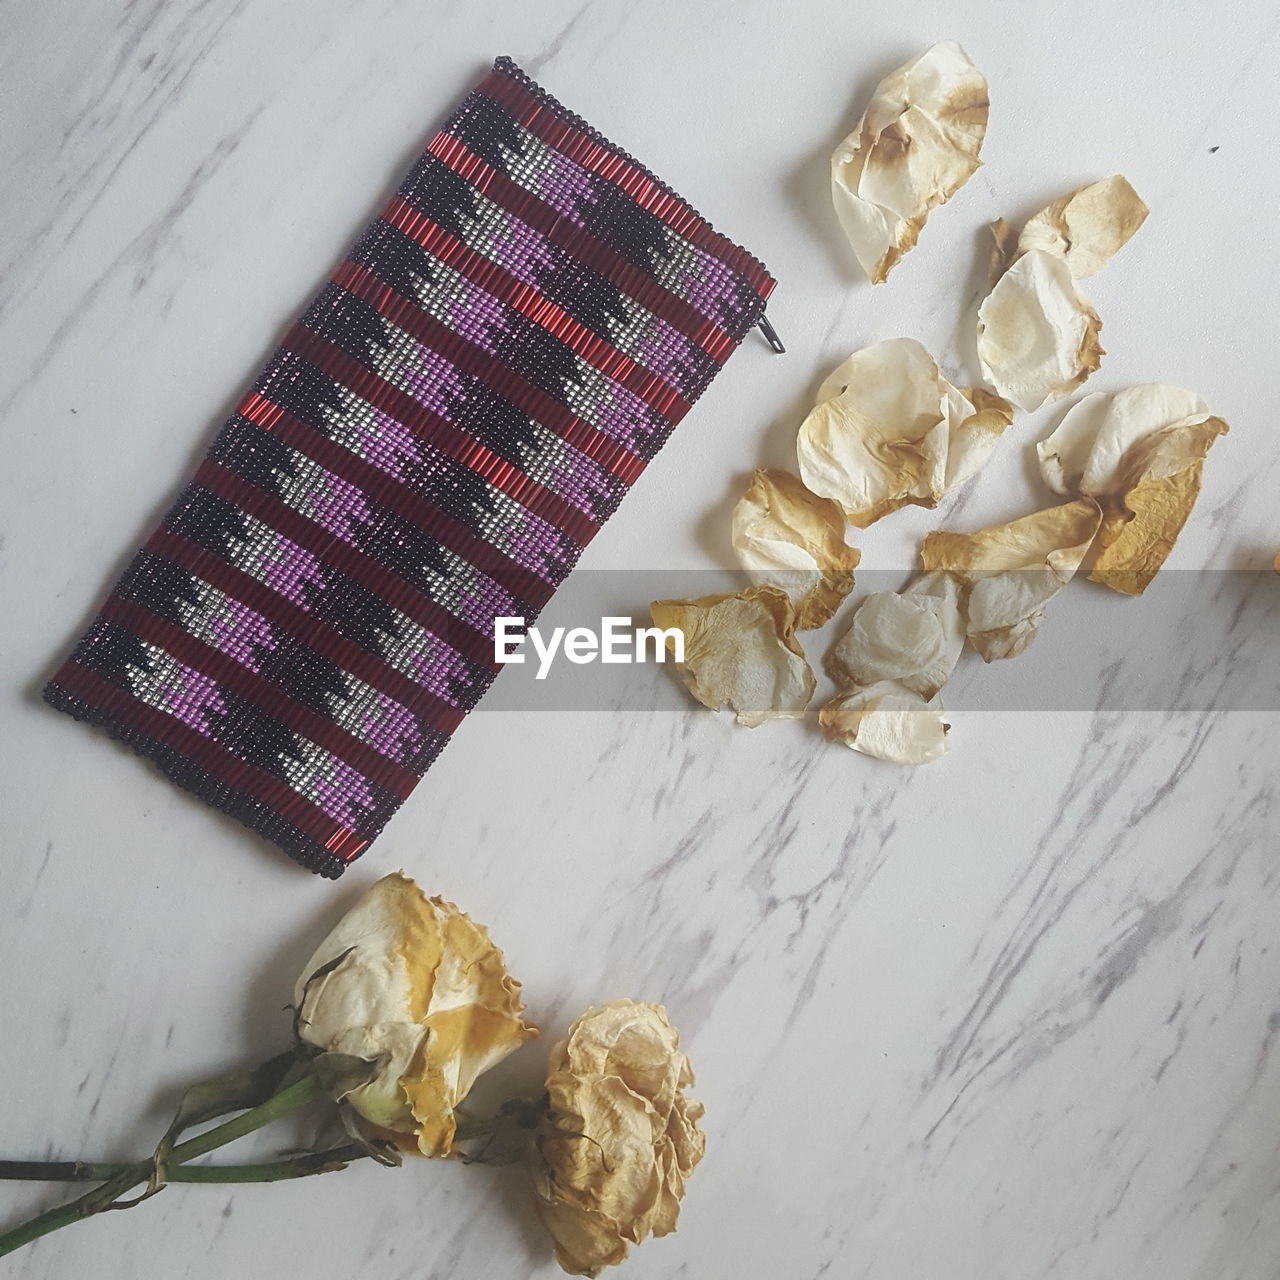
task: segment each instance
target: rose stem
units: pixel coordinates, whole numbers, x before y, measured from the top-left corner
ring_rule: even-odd
[[[252,1164],[203,1166],[176,1165],[166,1168],[166,1181],[178,1183],[272,1182],[337,1170],[369,1153],[356,1143],[323,1151],[310,1152],[282,1160]],[[133,1163],[69,1161],[0,1161],[0,1180],[98,1182],[112,1178],[134,1167]]]
[[[4,1256],[48,1233],[108,1209],[123,1194],[152,1175],[153,1161],[146,1160],[125,1166],[100,1186],[73,1201],[38,1215],[0,1234],[0,1256]],[[308,1073],[261,1104],[208,1131],[174,1147],[167,1163],[176,1165],[203,1155],[301,1107],[323,1093],[320,1083],[314,1073]]]

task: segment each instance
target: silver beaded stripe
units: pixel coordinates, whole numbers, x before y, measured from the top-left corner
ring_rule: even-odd
[[[438,448],[422,438],[415,438],[410,444],[390,446],[384,436],[376,434],[379,412],[360,396],[346,388],[334,386],[340,406],[324,410],[325,436],[421,494],[426,489],[413,472],[420,470],[430,471],[432,462],[446,457]],[[464,521],[477,535],[519,566],[548,580],[550,560],[569,561],[576,549],[568,535],[502,491],[486,485],[492,509]]]
[[[423,744],[423,733],[410,710],[349,672],[340,671],[343,689],[325,693],[323,710],[342,728],[398,764],[406,760]],[[196,596],[195,601],[179,600],[181,624],[186,631],[256,674],[260,670],[260,649],[273,650],[279,643],[271,623],[207,582],[193,575],[190,580]],[[400,728],[408,721],[414,728],[408,736]],[[405,742],[405,736],[413,737],[415,741]]]
[[[416,565],[409,574],[394,570],[416,584],[422,593],[467,625],[486,632],[493,617],[522,613],[525,608],[511,593],[474,565],[437,543],[433,548],[449,566],[443,573],[426,565]],[[353,545],[361,545],[356,535],[361,527],[376,524],[377,512],[367,504],[366,495],[308,458],[296,454],[297,472],[293,477],[277,473],[276,493],[287,505]],[[342,499],[351,494],[359,498],[360,510],[353,509],[343,522],[334,519],[334,508],[327,506],[326,499],[335,492]]]
[[[330,583],[335,571],[319,564],[315,558],[298,547],[255,517],[243,512],[241,518],[248,537],[229,552],[227,557],[234,565],[311,613],[315,610],[301,584],[309,583],[316,591]],[[467,706],[467,699],[454,693],[455,682],[475,683],[473,669],[464,657],[443,640],[383,600],[391,616],[391,635],[382,640],[383,658],[392,667],[454,706]],[[292,563],[297,585],[287,590],[281,580],[281,567]]]
[[[682,299],[700,313],[718,324],[725,320],[721,311],[713,305],[708,305],[708,289],[712,297],[721,296],[740,279],[726,264],[694,245],[655,218],[661,230],[666,256],[647,266],[646,271],[668,292]],[[543,198],[539,179],[553,173],[569,161],[514,119],[511,123],[520,135],[524,151],[522,156],[507,152],[510,158],[505,170],[506,176],[538,198]]]

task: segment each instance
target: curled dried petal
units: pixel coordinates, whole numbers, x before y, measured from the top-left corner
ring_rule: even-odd
[[[812,494],[796,476],[778,469],[759,469],[734,511],[732,538],[741,565],[758,584],[775,586],[787,592],[795,603],[798,630],[817,628],[830,618],[853,587],[855,570],[861,553],[844,541],[845,519],[838,504]]]
[[[795,612],[787,593],[771,586],[756,586],[742,591],[716,594],[690,600],[654,601],[650,607],[654,623],[665,630],[676,628],[684,637],[683,679],[696,700],[715,711],[726,702],[735,712],[739,723],[752,727],[774,718],[800,718],[812,697],[817,682],[795,637]]]
[[[1211,414],[1206,403],[1195,393],[1167,383],[1137,384],[1114,395],[1098,393],[1084,398],[1069,410],[1053,433],[1037,446],[1043,477],[1057,492],[1086,494],[1101,503],[1104,516],[1090,578],[1125,594],[1141,595],[1166,559],[1199,494],[1205,456],[1217,437],[1229,429],[1223,420]]]
[[[1099,270],[1126,243],[1147,217],[1148,209],[1126,179],[1118,175],[1081,187],[1055,201],[1029,220],[1015,240],[1011,226],[1003,218],[990,225],[995,243],[991,263],[992,289],[978,312],[978,351],[984,374],[998,391],[1024,409],[1033,410],[1056,399],[1083,383],[1098,367],[1104,351],[1097,340],[1102,321],[1074,282]]]
[[[1109,261],[1140,227],[1150,211],[1124,176],[1117,175],[1082,187],[1056,200],[1026,223],[1017,242],[1018,251],[1042,250],[1061,258],[1076,279],[1092,275]]]
[[[828,739],[840,742],[861,753],[895,763],[920,764],[936,759],[945,752],[947,726],[940,710],[894,680],[885,680],[869,686],[838,694],[819,711],[819,725]]]
[[[1076,285],[1064,260],[1038,249],[1022,254],[998,280],[978,311],[978,353],[984,375],[998,393],[1029,412],[1072,391],[1098,369],[1103,351],[1098,339],[1102,321]]]
[[[873,284],[885,281],[891,269],[914,244],[931,210],[949,199],[980,165],[979,155],[986,129],[989,107],[987,81],[958,43],[943,41],[883,79],[854,131],[836,148],[831,163],[833,199],[837,215],[858,259]]]
[[[1032,642],[1048,601],[1071,579],[1088,551],[1101,524],[1102,511],[1091,498],[1084,498],[970,534],[939,531],[928,534],[922,546],[921,558],[924,569],[950,572],[968,590],[965,606],[968,640],[986,661],[1017,656]]]
[[[797,453],[801,478],[808,489],[839,504],[852,524],[863,528],[906,504],[933,507],[948,490],[972,477],[985,461],[1012,419],[1012,407],[998,396],[952,387],[922,345],[910,338],[882,341],[849,356],[820,386],[816,405],[798,430]]]

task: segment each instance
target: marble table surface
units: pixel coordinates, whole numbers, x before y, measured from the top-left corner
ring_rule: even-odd
[[[291,980],[329,920],[379,874],[401,867],[490,925],[549,1040],[589,1003],[625,996],[664,1002],[683,1033],[707,1108],[708,1156],[694,1177],[678,1234],[639,1249],[624,1275],[879,1280],[1263,1280],[1280,1275],[1280,983],[1276,686],[1232,673],[1275,673],[1274,635],[1222,585],[1242,573],[1260,592],[1279,539],[1275,387],[1280,30],[1272,4],[1246,0],[1222,15],[1186,2],[1126,4],[663,0],[456,4],[449,0],[145,0],[88,5],[7,3],[0,51],[0,381],[5,461],[0,470],[0,964],[6,977],[0,1053],[0,1155],[119,1158],[146,1150],[184,1082],[271,1054],[286,1041]],[[749,340],[581,562],[618,588],[635,569],[637,614],[653,580],[726,565],[726,515],[751,466],[788,464],[795,425],[823,372],[851,350],[885,336],[919,337],[957,381],[975,381],[972,332],[985,222],[1024,215],[1080,182],[1123,171],[1152,206],[1147,227],[1089,286],[1109,352],[1091,390],[1162,378],[1195,387],[1233,427],[1208,459],[1204,495],[1166,570],[1222,625],[1222,641],[1189,656],[1167,610],[1071,584],[1086,615],[1052,614],[1012,697],[996,668],[972,667],[944,760],[907,772],[823,743],[811,721],[742,729],[685,701],[665,672],[635,668],[614,705],[575,710],[509,701],[474,716],[370,853],[337,885],[312,878],[103,738],[40,705],[37,689],[184,476],[278,332],[458,97],[498,53],[508,53],[765,259],[781,282],[769,309],[790,353]],[[171,1187],[149,1204],[60,1232],[6,1261],[6,1276],[490,1277],[558,1274],[517,1171],[423,1163],[261,1188]],[[860,280],[829,207],[825,160],[882,74],[942,38],[959,39],[990,78],[993,105],[983,165],[883,289]],[[1060,417],[1062,405],[1019,418],[987,472],[937,512],[905,511],[859,536],[867,580],[902,578],[928,528],[976,528],[1045,503],[1028,450]],[[1050,688],[1075,633],[1129,637],[1064,700]],[[0,1221],[55,1203],[59,1187],[4,1184]],[[536,1045],[506,1064],[496,1087],[531,1087],[544,1058]],[[1141,697],[1123,695],[1124,673],[1150,659],[1167,674]]]

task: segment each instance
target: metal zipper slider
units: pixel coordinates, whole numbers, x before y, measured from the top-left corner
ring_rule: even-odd
[[[781,354],[785,353],[786,349],[774,328],[766,316],[762,315],[758,323],[758,327],[771,348],[775,352]]]

